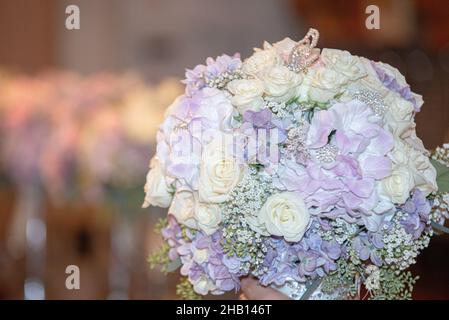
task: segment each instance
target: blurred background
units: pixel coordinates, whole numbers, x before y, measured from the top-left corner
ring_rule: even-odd
[[[141,210],[144,182],[149,160],[154,152],[156,127],[162,120],[164,110],[183,89],[180,83],[186,67],[191,68],[209,56],[239,52],[245,57],[265,41],[277,41],[287,36],[297,40],[304,36],[309,27],[317,28],[322,33],[318,46],[339,48],[393,65],[403,73],[414,91],[424,96],[425,106],[417,118],[418,133],[429,150],[449,139],[449,2],[445,0],[189,0],[0,0],[0,299],[159,299],[174,298],[177,275],[163,276],[159,271],[148,269],[147,256],[161,241],[152,231],[154,225],[165,212],[154,208]],[[449,299],[449,236],[440,236],[433,239],[429,248],[422,253],[412,270],[421,277],[415,288],[415,299]],[[65,285],[67,265],[77,265],[81,272],[80,290],[67,290]],[[373,4],[380,8],[380,30],[369,30],[365,27],[366,7]],[[66,7],[73,4],[80,8],[80,30],[66,30]]]

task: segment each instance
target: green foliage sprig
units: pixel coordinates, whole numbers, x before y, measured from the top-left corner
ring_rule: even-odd
[[[381,269],[380,279],[380,283],[379,288],[371,291],[371,295],[370,299],[375,300],[412,300],[412,295],[413,287],[416,282],[419,278],[418,276],[414,277],[411,272],[400,272],[391,268],[386,269]]]
[[[182,277],[176,287],[176,294],[183,300],[202,300],[202,297],[196,293],[195,292],[193,288],[193,286],[190,282],[187,277]]]

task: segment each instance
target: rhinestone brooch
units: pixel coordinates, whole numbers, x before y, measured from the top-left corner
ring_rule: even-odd
[[[303,39],[299,41],[295,47],[291,51],[288,61],[288,68],[292,71],[297,73],[301,72],[306,73],[308,68],[314,64],[319,58],[320,54],[320,50],[316,47],[319,37],[319,32],[315,29],[311,28]]]
[[[382,116],[386,111],[388,107],[385,103],[382,97],[379,93],[373,91],[367,90],[361,90],[356,92],[353,96],[356,99],[364,103],[370,107],[372,109],[376,116]]]

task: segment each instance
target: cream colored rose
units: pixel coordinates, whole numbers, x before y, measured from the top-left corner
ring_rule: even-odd
[[[293,192],[285,192],[276,194],[269,197],[259,212],[258,218],[260,223],[265,225],[266,231],[272,235],[283,236],[286,241],[295,242],[301,240],[307,228],[310,219],[310,215],[303,199]]]
[[[409,167],[401,165],[393,168],[391,175],[381,181],[382,191],[393,203],[398,204],[402,204],[406,202],[410,195],[411,190],[414,188],[414,182],[413,175]]]
[[[416,125],[413,120],[414,107],[410,102],[401,98],[398,94],[394,93],[390,93],[383,99],[388,107],[386,112],[384,116],[385,125],[393,135],[404,139],[410,136],[414,130]]]
[[[411,122],[413,118],[414,107],[412,103],[400,97],[397,93],[392,92],[383,99],[388,107],[387,113],[391,114],[392,117],[397,121],[407,121]]]
[[[203,152],[200,166],[199,185],[198,191],[200,201],[206,203],[221,203],[227,200],[231,191],[240,181],[243,175],[243,169],[234,156],[227,149],[232,138],[230,135],[219,135],[212,140],[209,144],[207,144]]]
[[[430,193],[438,190],[436,179],[437,174],[436,170],[432,164],[427,156],[420,152],[410,147],[409,158],[409,162],[413,169],[415,187],[421,190],[425,196],[429,195]]]
[[[400,138],[396,137],[395,138],[395,144],[392,150],[388,153],[388,157],[391,159],[393,164],[400,165],[408,165],[409,158],[408,157],[405,150],[406,146]]]
[[[169,208],[168,213],[174,216],[179,223],[195,229],[197,228],[197,224],[195,218],[196,197],[192,191],[188,190],[180,190],[175,193],[172,204]]]
[[[157,158],[153,158],[151,162],[150,169],[146,177],[146,183],[144,187],[145,194],[145,198],[142,207],[145,208],[149,207],[151,205],[166,208],[169,206],[172,200],[171,189],[167,184],[163,173],[161,167],[159,160]]]
[[[231,99],[232,104],[236,107],[241,114],[248,110],[256,111],[260,111],[264,106],[264,102],[262,97],[264,90],[263,84],[260,80],[256,79],[240,79],[238,80],[234,80],[229,83],[227,88],[233,95]]]
[[[354,81],[363,77],[367,74],[363,65],[363,64],[358,57],[352,55],[347,51],[335,49],[328,49],[326,48],[322,50],[321,57],[322,60],[328,68],[330,68],[337,72],[342,74],[351,80]]]
[[[390,92],[383,84],[378,78],[376,70],[373,68],[371,60],[361,57],[360,56],[359,60],[363,65],[365,71],[366,71],[367,75],[362,78],[358,81],[352,83],[351,85],[356,87],[354,91],[366,89],[372,91],[379,93],[383,97],[387,95]]]
[[[271,100],[279,99],[283,101],[286,101],[293,97],[296,94],[297,88],[302,82],[302,77],[301,75],[291,71],[285,66],[274,66],[266,70],[261,78],[264,84],[265,92]]]
[[[417,106],[413,106],[419,110],[420,110],[420,109],[424,103],[424,101],[422,95],[416,94],[417,93],[412,93],[412,95],[415,100],[415,105]]]
[[[415,128],[415,125],[411,131],[407,134],[405,139],[403,141],[409,145],[417,151],[423,153],[423,154],[427,154],[428,152],[424,145],[424,144],[421,139],[417,136]]]
[[[293,49],[297,44],[297,42],[296,42],[291,39],[287,37],[280,41],[273,44],[273,46],[276,50],[277,54],[281,57],[284,62],[284,63],[288,63],[289,56]]]
[[[244,72],[250,75],[256,76],[263,72],[264,70],[273,66],[277,64],[277,57],[275,49],[268,49],[266,50],[261,50],[257,51],[250,57],[243,62],[242,67]]]
[[[308,93],[310,99],[319,102],[327,102],[335,96],[342,91],[342,87],[347,83],[347,77],[335,71],[336,70],[320,67],[314,73],[310,83],[310,87]]]
[[[221,209],[219,205],[198,202],[195,211],[195,219],[197,223],[199,229],[208,235],[213,234],[218,228],[221,221]]]
[[[426,196],[432,192],[437,190],[436,175],[436,171],[425,152],[425,149],[417,149],[412,145],[403,141],[400,137],[395,137],[395,144],[393,150],[388,155],[394,165],[406,167],[412,176],[413,180],[413,188],[419,188]]]

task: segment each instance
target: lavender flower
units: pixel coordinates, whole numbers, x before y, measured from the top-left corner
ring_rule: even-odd
[[[233,274],[227,266],[227,264],[238,263],[237,261],[226,258],[220,243],[222,237],[221,232],[217,232],[209,236],[199,231],[195,233],[191,242],[187,242],[178,247],[177,250],[182,262],[181,274],[188,276],[190,281],[195,285],[200,286],[198,293],[205,294],[209,292],[213,294],[220,294],[233,289],[238,290],[240,287],[240,282],[237,274]]]
[[[377,266],[381,266],[383,262],[380,255],[379,249],[383,248],[384,244],[383,245],[382,239],[380,235],[376,233],[371,233],[362,233],[357,236],[352,242],[352,248],[357,254],[359,259],[363,261],[369,260]]]
[[[168,217],[168,223],[166,227],[161,230],[161,234],[164,239],[171,248],[168,255],[171,260],[174,261],[179,258],[178,249],[180,247],[186,243],[186,241],[183,236],[181,226],[177,222],[175,218],[171,214]],[[187,230],[186,235],[191,238],[194,237],[188,229]]]
[[[379,79],[385,87],[392,91],[397,93],[404,99],[412,103],[415,108],[415,112],[419,112],[421,107],[421,102],[417,101],[416,96],[412,92],[409,85],[405,85],[401,86],[396,78],[385,70],[380,63],[372,62],[372,65]]]
[[[310,278],[321,277],[337,269],[336,261],[340,258],[343,252],[343,247],[334,240],[329,241],[323,240],[312,227],[305,235],[299,243],[289,243],[282,239],[272,237],[268,240],[270,245],[265,259],[264,266],[267,270],[266,274],[261,277],[260,281],[262,285],[268,285],[273,283],[277,285],[283,285],[287,279],[293,279],[300,282],[304,282]]]
[[[234,72],[240,68],[242,63],[240,57],[241,56],[237,53],[232,56],[226,55],[225,54],[217,57],[216,59],[209,57],[206,61],[206,65],[198,65],[191,69],[187,69],[185,75],[186,79],[182,81],[186,86],[186,96],[193,96],[196,92],[200,90],[206,86],[208,82],[226,73],[230,74],[230,73]]]
[[[271,284],[282,285],[289,279],[293,279],[297,281],[304,282],[305,278],[300,276],[297,264],[298,260],[295,250],[291,244],[280,238],[271,237],[267,241],[269,245],[266,246],[269,248],[265,258],[263,267],[267,271],[259,279],[261,284],[267,286]]]
[[[412,234],[414,239],[418,239],[422,233],[428,225],[429,220],[429,216],[431,209],[431,205],[430,203],[419,189],[416,189],[411,197],[401,208],[407,215],[400,221],[407,233]]]
[[[299,260],[299,271],[300,275],[313,278],[317,276],[321,277],[330,272],[336,270],[337,266],[335,262],[340,256],[342,252],[340,245],[335,241],[325,241],[317,234],[311,231],[299,244],[295,246]]]

